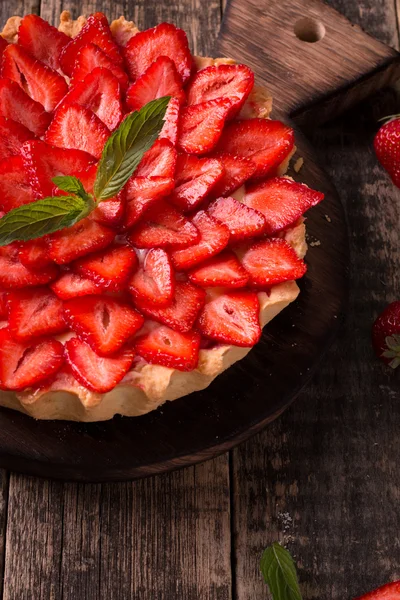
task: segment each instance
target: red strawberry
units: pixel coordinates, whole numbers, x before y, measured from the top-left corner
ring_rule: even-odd
[[[0,160],[6,159],[12,156],[20,154],[21,145],[28,140],[34,139],[35,135],[23,125],[11,119],[0,117]]]
[[[212,66],[199,70],[191,82],[187,90],[187,99],[188,105],[193,105],[219,98],[229,98],[232,102],[229,117],[235,116],[240,110],[252,90],[254,83],[254,74],[246,65],[226,65]]]
[[[150,363],[155,364],[159,364],[173,369],[177,369],[183,371],[190,371],[196,368],[198,360],[200,341],[200,335],[196,332],[180,333],[164,325],[157,325],[145,334],[138,337],[135,343],[135,347],[136,353]]]
[[[5,212],[36,200],[32,189],[30,186],[23,160],[21,156],[13,156],[0,162],[0,205]]]
[[[266,287],[286,281],[295,280],[302,277],[306,271],[306,266],[303,260],[298,257],[295,251],[284,239],[278,238],[271,238],[254,244],[245,252],[241,259],[242,264],[250,276],[249,284],[256,287]]]
[[[68,76],[72,76],[78,54],[84,46],[92,43],[100,48],[112,61],[115,65],[122,66],[122,58],[117,45],[113,39],[106,17],[101,13],[95,13],[90,16],[81,31],[69,43],[62,51],[60,57],[60,63],[63,70]]]
[[[35,337],[61,333],[67,329],[63,316],[63,302],[46,287],[38,287],[25,290],[17,290],[9,293],[8,297],[9,317],[9,328],[14,338],[21,341],[28,341]]]
[[[198,324],[201,334],[206,337],[217,341],[242,347],[250,347],[255,345],[259,341],[261,334],[261,328],[259,322],[259,301],[256,293],[245,291],[230,291],[223,294],[217,294],[210,297],[207,301],[198,319]]]
[[[257,170],[252,177],[263,177],[274,172],[279,165],[289,154],[292,150],[294,145],[294,133],[291,128],[279,121],[275,121],[267,119],[248,119],[250,120],[236,121],[228,124],[223,133],[217,147],[218,150],[227,153],[250,159],[256,164]]]
[[[125,190],[123,189],[114,197],[101,202],[90,215],[90,218],[100,223],[110,227],[118,227],[122,220],[124,214],[125,194]],[[85,190],[90,193],[93,193],[94,184],[97,172],[97,164],[95,164],[83,171],[75,172],[75,176],[81,181]]]
[[[34,58],[23,48],[16,44],[9,44],[3,53],[2,64],[2,77],[10,79],[16,82],[33,100],[42,104],[46,111],[51,112],[61,100],[68,91],[68,87],[64,78],[54,70]]]
[[[178,98],[171,98],[168,104],[164,119],[164,125],[159,135],[159,139],[167,139],[175,146],[177,142],[178,136],[178,131],[180,111],[180,103]]]
[[[62,300],[67,300],[78,297],[89,295],[98,294],[102,292],[101,286],[97,285],[91,280],[81,276],[77,273],[69,272],[64,272],[60,278],[53,282],[50,286],[54,293]]]
[[[85,77],[83,81],[77,83],[66,95],[57,110],[57,114],[60,110],[61,106],[77,104],[95,113],[100,120],[104,123],[109,130],[113,131],[120,123],[123,117],[122,107],[120,95],[120,86],[116,77],[107,69],[97,67]]]
[[[175,330],[185,333],[191,330],[199,312],[204,305],[205,299],[205,291],[195,286],[188,282],[176,282],[175,289],[175,294],[171,305],[164,307],[151,306],[147,301],[142,301],[136,298],[136,305],[143,314],[170,327]]]
[[[192,283],[205,287],[214,287],[218,286],[232,288],[238,288],[245,287],[249,279],[249,275],[232,251],[226,251],[209,259],[193,269],[189,270],[188,277]]]
[[[125,48],[125,59],[129,75],[132,80],[136,80],[147,71],[151,64],[161,56],[171,57],[175,64],[175,66],[183,81],[186,81],[190,75],[192,66],[192,60],[185,32],[168,23],[162,23],[153,28],[138,33],[129,40]]]
[[[126,207],[125,226],[128,228],[132,227],[149,207],[161,198],[166,196],[173,190],[174,182],[173,178],[159,177],[132,177],[128,182],[125,189],[126,195]]]
[[[166,202],[162,200],[158,200],[155,206],[148,209],[143,219],[130,233],[127,240],[134,246],[138,248],[167,247],[183,247],[195,243],[199,238],[199,233],[196,227],[180,213]]]
[[[15,341],[12,337],[9,329],[0,329],[0,386],[2,389],[15,390],[22,390],[36,385],[53,376],[60,368],[64,360],[63,349],[63,345],[59,342],[53,339],[42,340],[30,343],[26,343]]]
[[[178,147],[189,154],[205,154],[211,151],[216,145],[220,137],[232,103],[229,99],[220,98],[196,105],[183,108],[180,117],[178,143]]]
[[[126,97],[126,102],[129,109],[133,111],[138,110],[151,101],[166,96],[176,97],[181,105],[186,99],[182,87],[182,81],[181,77],[177,71],[174,62],[166,56],[160,56],[156,61],[152,63],[142,75],[129,87]]]
[[[1,58],[3,54],[5,49],[6,49],[9,44],[8,44],[7,40],[5,40],[0,34],[0,58]]]
[[[43,237],[24,242],[21,242],[19,252],[19,258],[21,263],[28,268],[39,269],[48,265],[52,262],[49,253],[47,238]]]
[[[92,280],[104,289],[115,291],[123,289],[137,266],[137,257],[135,251],[131,248],[125,245],[119,245],[115,244],[105,249],[78,260],[74,265],[74,270],[80,274]]]
[[[210,205],[208,211],[211,216],[228,227],[231,237],[230,242],[251,238],[259,235],[264,232],[266,223],[262,214],[231,197],[223,198],[218,199]]]
[[[221,252],[229,242],[230,234],[228,228],[211,217],[205,211],[200,211],[194,216],[192,221],[195,225],[200,233],[200,238],[198,242],[186,248],[175,250],[171,253],[171,256],[174,267],[178,270],[186,270]]]
[[[400,187],[400,118],[398,117],[388,121],[380,128],[374,139],[374,147],[377,158],[381,164],[389,174],[394,184],[398,187]]]
[[[0,320],[7,319],[8,317],[8,305],[7,300],[8,292],[4,291],[0,291]]]
[[[119,351],[122,347],[143,325],[144,319],[140,314],[127,304],[117,299],[99,295],[97,296],[87,296],[69,300],[64,303],[64,310],[66,321],[71,329],[76,332],[80,339],[87,342],[97,354],[107,356]]]
[[[134,353],[133,349],[124,349],[117,353],[111,357],[102,357],[98,355],[91,349],[89,345],[76,338],[72,338],[66,342],[65,347],[67,361],[75,377],[82,385],[91,390],[98,393],[105,393],[112,390],[123,378],[130,368],[134,357]]]
[[[42,136],[45,132],[50,122],[51,117],[40,103],[35,101],[25,92],[21,88],[17,83],[8,79],[0,79],[0,115],[4,117],[12,119],[25,126],[37,136]]]
[[[170,199],[180,210],[189,211],[198,206],[223,177],[224,169],[220,161],[215,159],[201,158],[192,155],[180,154],[177,161],[175,180],[175,188]]]
[[[53,265],[36,270],[30,269],[23,265],[19,259],[19,249],[17,244],[0,247],[0,286],[4,289],[18,289],[30,286],[34,286],[43,285],[55,279],[58,273],[57,268]]]
[[[115,236],[115,232],[107,227],[93,220],[87,218],[80,221],[73,226],[51,234],[49,242],[51,259],[58,264],[65,264],[92,252],[105,248],[112,242]]]
[[[213,189],[212,192],[214,197],[224,196],[228,195],[240,187],[242,184],[253,176],[257,168],[255,163],[249,159],[222,153],[216,156],[224,168],[224,172],[223,176]]]
[[[49,144],[63,148],[76,149],[87,152],[99,159],[104,146],[111,133],[101,120],[91,111],[77,104],[63,104],[55,113],[54,117],[45,135],[45,141]]]
[[[144,155],[134,175],[144,177],[163,177],[174,178],[177,159],[177,153],[172,143],[166,139],[158,139],[153,145]]]
[[[354,600],[400,600],[400,580],[387,584]]]
[[[52,26],[47,21],[36,15],[31,14],[24,16],[18,30],[18,44],[23,47],[36,59],[44,63],[55,70],[60,70],[60,63],[59,59],[61,51],[70,42],[70,38],[64,33]]]
[[[324,197],[322,193],[315,191],[300,183],[297,183],[287,178],[273,178],[263,182],[251,185],[247,188],[244,203],[248,206],[259,211],[264,215],[266,222],[265,231],[269,236],[296,222],[308,209],[322,201]]]
[[[162,248],[153,248],[146,253],[142,263],[132,277],[129,284],[129,289],[134,299],[147,304],[162,306],[167,305],[171,303],[174,295],[175,285],[174,272],[168,254]]]
[[[127,90],[129,83],[128,77],[124,71],[119,65],[114,63],[105,52],[103,52],[97,45],[90,43],[85,46],[83,46],[77,55],[70,84],[72,87],[84,80],[86,76],[93,72],[97,67],[101,67],[110,71],[117,79],[123,92]]]
[[[400,363],[400,301],[395,301],[388,305],[382,313],[377,318],[374,323],[372,330],[372,340],[374,349],[377,356],[392,368],[396,368]]]

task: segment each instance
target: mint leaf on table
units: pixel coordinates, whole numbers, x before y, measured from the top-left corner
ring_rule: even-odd
[[[274,600],[302,600],[298,582],[295,564],[289,552],[282,546],[276,542],[267,547],[263,553],[260,563],[260,568],[265,580],[269,587]]]
[[[55,176],[52,180],[55,185],[61,190],[78,196],[84,200],[90,201],[91,197],[85,190],[81,181],[77,177],[73,176]]]

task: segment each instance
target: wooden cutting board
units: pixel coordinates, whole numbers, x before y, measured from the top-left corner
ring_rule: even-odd
[[[308,214],[307,224],[310,246],[307,256],[308,272],[301,284],[300,298],[265,328],[261,341],[248,356],[219,377],[208,389],[164,406],[159,410],[139,418],[116,418],[108,422],[93,424],[36,421],[24,415],[4,409],[0,409],[0,466],[32,474],[85,481],[109,481],[142,477],[207,459],[227,450],[259,430],[278,415],[289,405],[311,377],[345,313],[347,290],[347,268],[349,261],[345,215],[336,191],[319,166],[315,155],[300,130],[336,115],[378,88],[395,80],[400,74],[400,56],[393,50],[372,39],[332,9],[315,0],[231,0],[226,10],[215,54],[230,56],[251,66],[256,73],[257,83],[267,86],[275,98],[274,116],[295,122],[298,153],[305,161],[298,178],[326,194],[326,200]]]

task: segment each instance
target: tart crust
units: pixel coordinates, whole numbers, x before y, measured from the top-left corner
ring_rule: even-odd
[[[219,345],[212,348],[200,350],[198,368],[189,372],[184,372],[158,365],[149,364],[141,360],[135,363],[133,368],[113,390],[105,394],[100,394],[89,391],[70,376],[61,373],[48,387],[18,393],[5,391],[0,392],[0,405],[25,413],[38,419],[56,419],[89,422],[108,420],[116,414],[128,416],[139,416],[154,410],[167,401],[171,401],[207,387],[219,375],[237,361],[245,357],[252,348],[244,348],[227,345]],[[269,295],[263,291],[258,294],[260,302],[260,323],[262,328],[298,297],[299,289],[295,281],[290,281],[272,287]],[[265,89],[255,86],[240,114],[241,118],[269,118],[272,107],[272,98]],[[290,229],[285,232],[285,238],[302,258],[307,250],[303,217]],[[120,45],[125,45],[129,39],[139,31],[134,23],[121,17],[110,24],[113,34]],[[68,10],[61,13],[59,30],[71,37],[77,35],[87,21],[83,15],[73,20]],[[16,42],[21,17],[13,16],[7,22],[1,35],[10,42]],[[201,69],[211,65],[234,64],[234,60],[226,58],[195,57],[196,67]],[[281,164],[278,175],[283,175],[287,170],[291,156]],[[240,200],[243,196],[244,189],[239,189],[233,194]]]

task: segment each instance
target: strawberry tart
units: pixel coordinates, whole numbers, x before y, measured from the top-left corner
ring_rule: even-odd
[[[95,421],[109,419],[118,414],[137,417],[165,403],[204,388],[233,363],[243,358],[260,339],[262,327],[298,297],[297,280],[306,273],[304,258],[306,251],[304,213],[323,199],[323,195],[284,175],[295,150],[293,130],[282,122],[270,119],[271,99],[266,91],[255,86],[252,70],[227,58],[216,59],[191,56],[185,32],[166,22],[142,32],[122,17],[110,24],[102,12],[72,20],[68,12],[63,12],[58,30],[36,15],[9,18],[0,38],[1,66],[0,93],[0,312],[0,404],[38,418]]]

